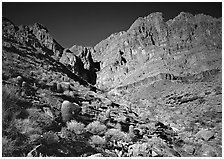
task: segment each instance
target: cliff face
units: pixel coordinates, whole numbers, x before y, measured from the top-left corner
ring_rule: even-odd
[[[138,18],[126,32],[120,32],[112,35],[98,44],[93,48],[95,49],[94,60],[101,62],[100,63],[100,70],[97,74],[97,86],[101,88],[111,88],[123,85],[131,84],[151,76],[154,76],[160,73],[167,73],[179,76],[185,76],[191,74],[197,74],[203,71],[215,69],[221,69],[221,18],[219,19],[213,18],[202,14],[193,16],[192,14],[182,12],[175,18],[165,22],[164,21],[161,13],[153,13],[146,17],[142,18]]]
[[[75,45],[69,49],[65,49],[63,53],[61,59],[60,57],[60,62],[66,65],[72,72],[86,81],[92,84],[96,84],[96,71],[97,66],[95,62],[93,61],[92,54],[94,52],[93,48],[89,47],[86,47],[78,46]]]

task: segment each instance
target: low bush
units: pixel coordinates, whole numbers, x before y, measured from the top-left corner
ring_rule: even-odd
[[[15,140],[9,139],[11,138],[3,137],[2,138],[2,156],[4,157],[8,157],[13,156],[13,153],[15,145]]]
[[[97,135],[93,135],[90,139],[89,142],[92,147],[97,148],[97,147],[102,148],[106,145],[106,140],[103,138]]]
[[[99,121],[95,121],[93,122],[88,125],[87,124],[86,130],[91,133],[95,135],[101,135],[105,133],[107,129],[107,128],[103,123],[102,125]]]
[[[73,120],[69,122],[67,122],[67,129],[75,133],[76,134],[83,134],[85,131],[85,125],[74,120]]]
[[[109,129],[105,134],[106,140],[111,141],[119,141],[130,142],[131,140],[129,135],[123,132],[118,129]]]
[[[17,104],[19,100],[18,91],[15,87],[8,85],[4,85],[2,88],[2,121],[3,131],[14,121],[16,116],[20,111],[21,108]]]

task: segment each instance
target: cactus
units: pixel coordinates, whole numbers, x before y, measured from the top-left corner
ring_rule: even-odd
[[[62,104],[61,109],[62,120],[65,122],[70,121],[73,117],[74,115],[78,114],[81,110],[81,109],[78,104],[72,103],[68,101],[64,101]]]
[[[135,126],[131,125],[129,127],[129,134],[134,134],[134,127]]]
[[[110,115],[111,111],[112,110],[108,109],[105,114],[106,118],[110,118]]]
[[[21,76],[17,76],[17,78],[16,78],[18,86],[21,86],[23,80]]]
[[[74,92],[73,91],[69,91],[69,95],[72,97],[74,97]]]
[[[22,87],[24,88],[28,85],[27,84],[24,80],[22,83]]]
[[[35,75],[35,71],[31,71],[30,74],[30,76],[34,76]]]
[[[60,83],[58,83],[57,86],[57,91],[58,93],[62,93],[63,92],[62,87]]]
[[[57,91],[57,83],[55,81],[52,86],[52,91]]]
[[[70,94],[71,93],[67,90],[63,92],[64,95],[69,96]]]

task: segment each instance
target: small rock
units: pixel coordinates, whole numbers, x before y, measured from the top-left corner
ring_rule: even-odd
[[[194,136],[200,139],[201,138],[207,141],[213,137],[214,136],[214,132],[204,129],[201,130]]]
[[[183,148],[183,150],[187,152],[189,154],[193,154],[195,151],[195,149],[193,145],[184,145]]]
[[[109,118],[110,118],[111,109],[108,109],[105,114],[106,117]]]
[[[155,151],[152,151],[152,157],[154,157],[158,155]]]
[[[172,123],[171,122],[170,126],[174,132],[178,132],[179,130],[179,128],[176,124]]]
[[[95,154],[87,157],[102,157],[104,156],[100,153]]]

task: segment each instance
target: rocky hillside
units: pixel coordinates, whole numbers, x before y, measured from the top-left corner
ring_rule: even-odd
[[[28,26],[21,25],[16,27],[9,19],[3,17],[2,21],[3,41],[3,48],[9,49],[13,49],[24,50],[29,49],[28,53],[33,54],[33,52],[37,52],[41,55],[46,56],[55,62],[63,65],[66,67],[63,71],[69,76],[75,76],[72,78],[78,81],[85,85],[92,84],[96,84],[96,71],[95,67],[97,66],[93,61],[91,54],[91,48],[79,47],[75,48],[75,46],[71,49],[73,52],[67,49],[65,49],[59,44],[57,42],[48,32],[47,28],[42,25],[38,23]],[[54,67],[57,67],[54,65],[53,63]]]
[[[176,17],[166,22],[163,20],[162,13],[153,13],[143,18],[141,17],[136,20],[127,31],[117,33],[112,35],[98,44],[94,48],[95,50],[94,59],[100,62],[100,70],[97,74],[97,85],[102,88],[113,88],[122,85],[130,84],[149,77],[155,76],[160,73],[167,73],[176,76],[184,76],[197,74],[201,72],[216,69],[221,69],[221,47],[222,43],[221,28],[221,18],[217,19],[202,14],[193,16],[192,14],[182,12]]]
[[[8,18],[2,18],[2,123],[3,127],[2,148],[2,156],[21,157],[84,157],[88,156],[95,157],[216,157],[222,157],[222,36],[221,27],[222,19],[201,14],[193,16],[189,13],[182,13],[167,22],[163,20],[162,13],[153,13],[144,18],[140,17],[125,31],[113,34],[93,47],[73,46],[69,48],[63,48],[49,33],[46,27],[40,24],[15,26]]]

